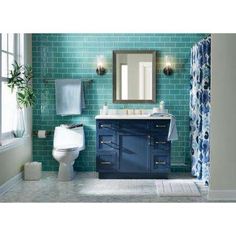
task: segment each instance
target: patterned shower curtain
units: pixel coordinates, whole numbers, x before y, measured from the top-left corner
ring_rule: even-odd
[[[210,153],[209,133],[210,125],[210,87],[211,67],[210,69],[211,61],[211,38],[207,37],[196,44],[192,47],[191,52],[191,68],[190,75],[191,73],[190,104],[190,128],[191,146],[192,168],[192,175],[202,180],[207,184],[209,183],[209,175]]]

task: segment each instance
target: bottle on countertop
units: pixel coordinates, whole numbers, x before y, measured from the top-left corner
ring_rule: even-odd
[[[162,111],[162,113],[165,109],[165,103],[166,102],[162,101],[160,103],[160,111]]]
[[[104,115],[108,115],[108,106],[106,101],[103,106],[103,113]]]

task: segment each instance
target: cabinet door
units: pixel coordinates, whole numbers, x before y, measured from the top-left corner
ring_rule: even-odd
[[[140,135],[128,133],[129,134],[120,134],[119,137],[119,164],[120,166],[119,171],[125,173],[137,173],[148,172],[149,170],[149,139],[147,135]]]

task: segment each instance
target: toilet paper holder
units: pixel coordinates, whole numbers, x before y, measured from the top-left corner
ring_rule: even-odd
[[[52,131],[46,131],[45,133],[46,137],[52,134]],[[32,132],[33,136],[38,136],[38,131],[34,131]]]

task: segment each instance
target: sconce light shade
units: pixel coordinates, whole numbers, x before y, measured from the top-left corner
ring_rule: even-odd
[[[97,57],[97,66],[96,73],[99,75],[104,75],[106,73],[105,64],[104,56],[102,55],[101,55]]]
[[[173,74],[173,69],[170,67],[168,66],[163,69],[163,73],[168,76]]]
[[[173,69],[169,58],[168,57],[167,55],[165,58],[165,66],[163,70],[163,73],[168,76],[173,74]]]
[[[96,69],[96,73],[99,75],[104,75],[106,73],[106,69],[102,67],[99,67]]]

